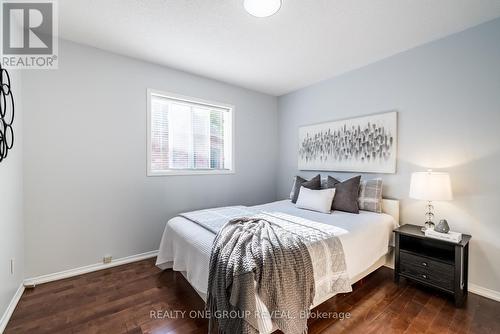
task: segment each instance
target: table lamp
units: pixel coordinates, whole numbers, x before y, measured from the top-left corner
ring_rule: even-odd
[[[416,172],[412,173],[411,178],[410,190],[409,197],[415,199],[428,201],[426,208],[425,219],[426,217],[425,225],[422,229],[423,232],[428,228],[433,229],[434,227],[433,219],[434,217],[432,201],[439,201],[452,200],[453,198],[449,173],[437,172],[433,172],[430,170],[426,172]]]

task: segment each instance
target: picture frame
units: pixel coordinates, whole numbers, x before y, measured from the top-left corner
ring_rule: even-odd
[[[389,111],[381,113],[340,120],[333,121],[299,127],[298,156],[298,169],[316,171],[337,171],[371,173],[396,173],[398,126],[398,111]]]

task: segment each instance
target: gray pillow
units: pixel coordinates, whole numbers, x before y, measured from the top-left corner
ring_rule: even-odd
[[[341,182],[334,178],[328,175],[327,184],[327,188],[335,188],[336,190],[335,196],[332,205],[332,209],[352,213],[359,214],[359,208],[358,199],[361,176],[357,176]]]
[[[361,181],[360,185],[359,196],[358,201],[360,210],[370,211],[378,213],[382,213],[382,195],[383,183],[381,178],[377,178],[379,179],[365,180]]]
[[[294,192],[291,201],[295,204],[298,198],[300,190],[300,187],[303,186],[306,188],[314,190],[319,190],[321,187],[321,178],[319,174],[318,175],[314,177],[310,180],[308,181],[299,176],[296,176],[295,183]]]

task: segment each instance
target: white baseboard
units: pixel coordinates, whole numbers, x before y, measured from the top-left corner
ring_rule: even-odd
[[[470,293],[471,292],[484,297],[487,298],[500,302],[500,292],[482,287],[475,284],[473,284],[469,283],[468,289]]]
[[[388,254],[386,254],[386,261],[384,265],[386,267],[391,268],[389,269],[394,269],[394,248],[392,247],[390,247],[390,250]]]
[[[76,276],[100,270],[106,269],[117,266],[139,261],[158,256],[158,250],[148,252],[117,259],[108,264],[98,263],[73,269],[71,269],[55,273],[40,276],[26,279],[24,281],[24,286],[31,287],[41,284],[58,280]]]
[[[0,333],[3,333],[21,297],[25,289],[23,284],[21,284],[12,299],[4,313],[0,319]]]
[[[393,263],[385,263],[384,266],[390,269],[394,270],[394,266]]]

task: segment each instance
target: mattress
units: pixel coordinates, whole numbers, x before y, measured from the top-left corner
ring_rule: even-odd
[[[392,236],[392,230],[398,225],[393,217],[387,214],[362,211],[358,214],[353,214],[337,211],[327,214],[296,208],[290,200],[283,200],[252,207],[259,210],[270,212],[281,212],[337,227],[344,231],[338,235],[343,246],[348,274],[350,278],[358,278],[385,255],[388,251]],[[182,217],[176,217],[168,221],[162,238],[156,265],[162,269],[172,268],[177,271],[181,271],[189,282],[198,292],[202,297],[206,294],[208,287],[209,263],[212,245],[215,235],[201,226]],[[325,300],[332,296],[316,296],[315,300]]]

